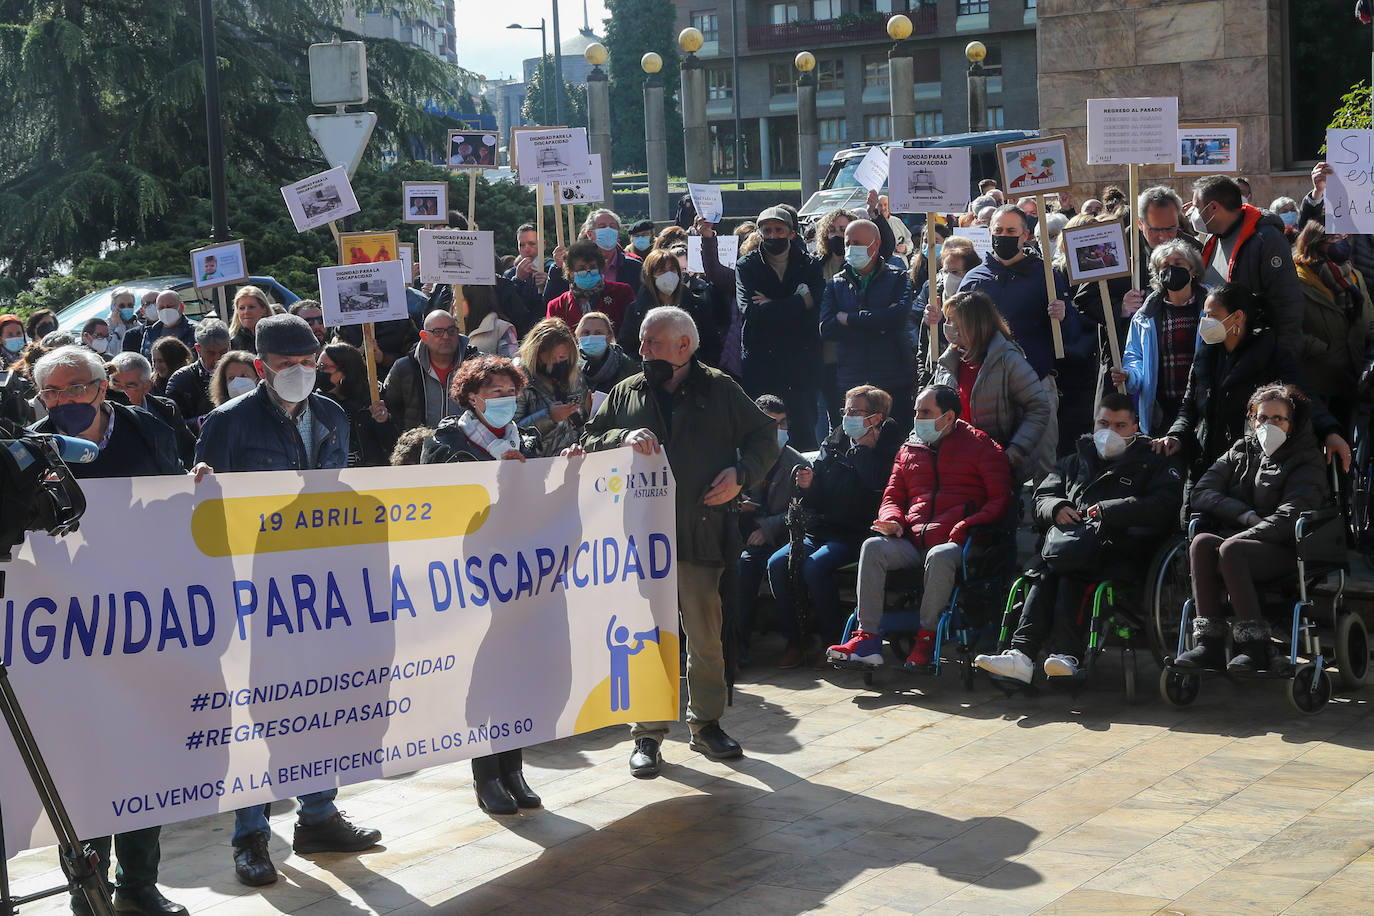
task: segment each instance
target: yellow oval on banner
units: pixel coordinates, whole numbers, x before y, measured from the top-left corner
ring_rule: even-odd
[[[196,546],[207,556],[230,556],[459,536],[477,531],[489,516],[491,505],[488,492],[484,486],[471,484],[447,486],[209,499],[196,506],[190,523]]]

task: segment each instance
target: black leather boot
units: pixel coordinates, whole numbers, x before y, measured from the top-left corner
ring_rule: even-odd
[[[1184,652],[1174,660],[1174,666],[1183,668],[1221,669],[1226,667],[1226,642],[1227,628],[1226,621],[1221,618],[1206,618],[1196,617],[1192,622],[1195,647]]]
[[[500,775],[500,782],[521,809],[533,809],[541,807],[541,799],[531,788],[523,777],[522,768],[523,757],[521,749],[503,752],[497,755]]]
[[[512,815],[518,812],[517,802],[502,783],[498,755],[488,755],[472,759],[472,766],[475,792],[480,806],[483,810],[495,815]]]

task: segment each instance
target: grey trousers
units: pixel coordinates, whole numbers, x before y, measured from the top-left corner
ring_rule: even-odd
[[[884,594],[888,570],[911,568],[924,564],[924,581],[920,612],[921,627],[932,630],[944,609],[948,607],[960,561],[962,549],[959,544],[947,543],[928,548],[924,554],[905,537],[891,538],[878,536],[867,539],[862,546],[860,555],[857,594],[859,627],[867,632],[876,634],[884,607]]]
[[[678,597],[680,617],[687,644],[687,722],[694,735],[701,726],[720,719],[725,710],[727,691],[722,636],[722,609],[720,591],[721,568],[682,562],[678,565]],[[631,728],[633,738],[648,737],[661,742],[666,737],[672,722],[636,722]]]

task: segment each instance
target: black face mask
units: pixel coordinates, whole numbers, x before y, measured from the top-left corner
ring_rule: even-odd
[[[790,240],[786,238],[778,238],[764,238],[761,244],[764,251],[768,254],[776,256],[785,253],[790,246]]]
[[[571,369],[571,364],[570,360],[561,360],[552,364],[548,370],[550,375],[557,378],[566,378]]]
[[[333,388],[333,383],[331,378],[331,374],[321,370],[317,370],[316,375],[316,388],[321,392],[330,392]]]
[[[1021,252],[1021,240],[1019,236],[993,235],[991,241],[993,252],[1000,260],[1007,261],[1014,259]]]
[[[1340,264],[1348,262],[1352,254],[1352,244],[1349,239],[1342,239],[1328,243],[1327,250],[1327,256],[1330,261]]]
[[[645,359],[642,365],[643,374],[647,383],[652,387],[661,387],[672,377],[677,368],[667,360],[657,359]]]
[[[832,235],[827,237],[827,249],[830,254],[834,256],[843,256],[845,251],[844,238],[840,235]]]
[[[1161,282],[1168,291],[1178,291],[1190,286],[1192,279],[1191,274],[1187,268],[1179,265],[1166,265],[1161,272]]]

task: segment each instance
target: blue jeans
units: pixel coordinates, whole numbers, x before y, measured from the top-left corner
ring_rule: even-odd
[[[299,797],[298,821],[302,824],[311,825],[320,823],[334,816],[338,812],[334,802],[338,791],[335,787],[320,792],[310,793]],[[266,834],[269,830],[265,804],[238,809],[235,813],[235,828],[231,844],[236,847],[245,845],[250,837],[256,834]]]
[[[807,558],[803,565],[803,578],[811,598],[815,618],[825,639],[838,639],[842,626],[839,604],[840,600],[834,574],[840,568],[857,560],[859,551],[855,545],[846,542],[830,541],[826,543],[807,535],[803,543]],[[788,562],[791,548],[789,543],[776,551],[768,561],[768,576],[779,617],[779,629],[791,644],[800,643],[802,635],[797,630],[795,610],[788,571]]]

